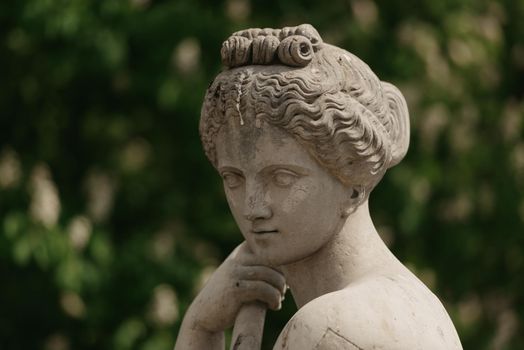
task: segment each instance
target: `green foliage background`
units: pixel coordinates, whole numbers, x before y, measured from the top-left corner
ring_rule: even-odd
[[[146,0],[29,0],[0,2],[0,349],[144,349],[172,349],[182,315],[203,281],[241,240],[224,199],[220,182],[201,150],[197,129],[200,106],[205,88],[220,68],[219,52],[222,41],[233,31],[248,27],[277,27],[311,22],[327,42],[346,48],[366,61],[382,80],[394,82],[405,94],[411,111],[412,141],[408,157],[388,174],[372,195],[371,206],[377,226],[395,254],[422,278],[443,300],[457,327],[465,349],[524,349],[524,340],[524,20],[523,0],[334,0],[327,2],[307,0],[230,0],[226,1],[182,0],[162,1]],[[265,344],[268,349],[295,308],[290,296],[281,312],[268,314]]]

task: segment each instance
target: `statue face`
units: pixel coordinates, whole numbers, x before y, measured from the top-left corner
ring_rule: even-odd
[[[257,127],[249,124],[241,125],[234,117],[230,122],[222,127],[217,137],[217,153],[218,169],[223,179],[226,197],[233,215],[248,245],[254,253],[263,258],[271,265],[276,266],[294,262],[313,254],[329,241],[341,228],[346,218],[341,214],[349,199],[351,191],[325,169],[319,165],[297,141],[280,129],[265,123]]]

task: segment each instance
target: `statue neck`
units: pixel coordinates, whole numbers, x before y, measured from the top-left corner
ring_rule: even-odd
[[[379,236],[374,226],[369,213],[368,203],[367,201],[348,217],[340,231],[326,245],[309,257],[287,265],[281,266],[298,308],[300,308],[310,301],[322,295],[342,289],[362,277],[377,274],[392,266],[397,266],[398,261],[385,245]]]

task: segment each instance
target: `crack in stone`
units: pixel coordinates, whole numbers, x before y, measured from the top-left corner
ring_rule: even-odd
[[[339,333],[330,327],[328,327],[320,340],[317,344],[314,349],[317,350],[321,350],[323,349],[319,346],[322,346],[323,341],[327,340],[326,338],[331,334],[332,334],[344,342],[350,344],[358,350],[366,350],[355,343],[349,339]]]

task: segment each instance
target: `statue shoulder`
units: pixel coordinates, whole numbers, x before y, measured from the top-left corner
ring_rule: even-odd
[[[420,349],[433,350],[458,350],[462,348],[454,327],[438,299],[428,290],[424,291],[410,281],[404,281],[402,277],[398,281],[394,278],[380,277],[365,280],[351,285],[345,289],[324,295],[311,301],[300,309],[286,325],[275,345],[274,350],[342,349],[353,350],[375,348],[382,348],[392,350]]]
[[[326,294],[313,300],[298,310],[282,331],[275,345],[274,350],[296,350],[329,349],[356,350],[364,348],[365,338],[376,334],[376,323],[373,319],[373,311],[366,306],[369,302],[364,292],[365,286],[353,286],[342,290]]]

